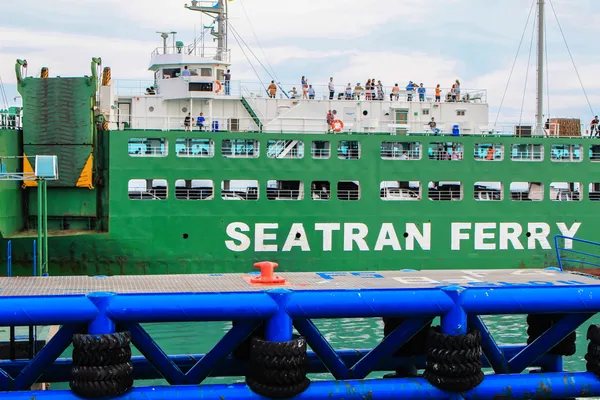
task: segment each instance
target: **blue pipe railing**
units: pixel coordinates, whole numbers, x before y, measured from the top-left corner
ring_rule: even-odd
[[[556,235],[554,238],[556,256],[560,270],[564,271],[564,262],[573,262],[582,265],[586,265],[600,268],[600,254],[590,253],[573,249],[573,242],[585,244],[597,247],[600,253],[600,242],[591,241],[562,235]],[[584,261],[584,259],[568,258],[562,256],[561,252],[579,255],[586,257],[590,257],[599,261],[597,262]],[[566,243],[570,240],[571,246],[564,245],[560,247],[559,242],[561,239]]]
[[[15,295],[20,281],[9,277],[0,300],[0,321],[7,325],[61,325],[60,330],[31,361],[0,361],[0,398],[75,399],[70,391],[21,393],[42,377],[54,382],[68,381],[70,360],[58,359],[71,342],[73,333],[87,329],[92,334],[113,333],[117,328],[129,331],[134,345],[144,356],[133,358],[137,380],[164,377],[172,387],[134,388],[125,398],[132,399],[168,398],[243,399],[260,398],[242,384],[220,385],[200,384],[209,376],[242,376],[247,373],[248,363],[229,356],[258,326],[264,326],[267,341],[283,341],[291,338],[294,326],[311,347],[309,371],[313,373],[329,371],[335,380],[312,383],[297,399],[338,398],[386,398],[457,398],[432,386],[422,378],[363,380],[372,372],[411,366],[422,369],[425,365],[425,356],[405,358],[395,357],[394,353],[435,318],[441,318],[441,331],[447,335],[462,335],[471,327],[482,332],[483,364],[493,368],[496,374],[487,376],[476,389],[460,394],[465,399],[492,399],[507,396],[506,387],[512,388],[508,398],[522,398],[542,386],[551,390],[551,398],[588,397],[600,395],[600,378],[587,372],[567,373],[562,371],[562,357],[548,355],[548,351],[600,311],[600,280],[553,269],[542,271],[509,271],[496,280],[467,282],[461,285],[424,285],[420,278],[425,272],[407,272],[399,280],[418,282],[404,287],[394,286],[395,278],[381,276],[383,289],[372,286],[343,288],[342,276],[338,276],[340,285],[327,289],[290,285],[276,289],[249,286],[239,291],[207,292],[139,294],[111,293],[113,286],[123,292],[122,276],[91,281],[90,287],[101,287],[107,292],[93,292],[75,285],[72,290],[60,277],[46,277],[37,292],[30,287],[23,293],[39,293],[35,295]],[[140,324],[148,322],[183,322],[187,321],[237,321],[234,325],[205,356],[168,356]],[[321,318],[378,318],[383,317],[404,318],[403,323],[372,349],[360,351],[336,351],[312,321]],[[529,345],[513,347],[499,346],[481,316],[509,314],[545,314],[566,314]],[[542,366],[544,372],[530,375],[521,373],[530,366]],[[45,295],[48,289],[73,294]],[[164,278],[159,277],[143,277],[156,284]],[[213,285],[215,278],[206,277]],[[464,279],[464,272],[455,275]]]
[[[9,240],[7,244],[7,277],[11,277],[12,275],[12,241]]]

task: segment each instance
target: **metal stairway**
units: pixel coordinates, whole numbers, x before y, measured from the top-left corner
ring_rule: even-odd
[[[258,116],[252,108],[244,96],[242,96],[241,101],[244,107],[252,118],[256,125],[257,125],[259,133],[260,132],[262,132],[263,126],[263,124]]]

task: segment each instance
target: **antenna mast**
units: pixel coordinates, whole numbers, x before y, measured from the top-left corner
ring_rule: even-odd
[[[190,10],[194,11],[198,11],[205,14],[214,19],[217,23],[217,27],[216,31],[211,32],[217,42],[217,50],[215,60],[228,62],[227,23],[227,4],[226,0],[217,0],[217,3],[199,0],[191,0],[191,6],[186,4],[185,7]]]
[[[543,85],[544,69],[544,47],[545,39],[544,35],[545,29],[544,25],[545,21],[544,16],[544,12],[545,0],[538,0],[538,50],[537,87],[537,102],[536,125],[536,134],[540,135],[544,135],[543,126],[544,128],[543,113],[543,94],[544,89]]]

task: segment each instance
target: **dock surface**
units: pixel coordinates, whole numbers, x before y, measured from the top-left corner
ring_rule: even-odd
[[[374,272],[284,272],[277,274],[286,279],[286,283],[276,285],[254,284],[249,281],[260,273],[237,274],[161,275],[94,277],[78,276],[42,277],[24,277],[0,278],[0,297],[13,296],[48,296],[83,295],[95,292],[113,292],[119,294],[186,293],[244,293],[262,291],[275,288],[284,288],[296,291],[336,290],[405,289],[409,290],[428,289],[456,285],[468,288],[534,287],[557,286],[561,287],[584,286],[600,286],[600,280],[595,277],[571,272],[564,272],[554,268],[550,269],[476,270],[380,271]]]

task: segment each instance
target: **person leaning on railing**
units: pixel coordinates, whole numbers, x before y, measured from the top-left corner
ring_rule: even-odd
[[[599,136],[600,136],[599,126],[598,126],[600,121],[599,120],[597,115],[596,115],[590,124],[590,137]]]

